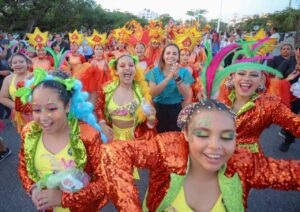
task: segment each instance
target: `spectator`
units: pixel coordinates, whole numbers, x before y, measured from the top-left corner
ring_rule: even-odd
[[[274,58],[268,61],[267,64],[269,66],[273,68],[277,69],[284,60],[289,60],[291,56],[293,48],[292,44],[288,43],[283,43],[280,48],[280,55],[274,56]]]
[[[53,43],[51,44],[54,46],[56,46],[58,44],[60,47],[60,49],[69,50],[70,48],[68,44],[64,41],[63,41],[62,37],[60,33],[56,33],[55,35],[55,39]]]
[[[273,27],[271,30],[271,38],[276,38],[277,40],[277,44],[279,42],[280,38],[280,36],[278,32],[278,28],[277,27]]]
[[[182,107],[182,102],[189,103],[192,99],[192,91],[190,86],[194,81],[192,76],[187,69],[178,67],[179,57],[180,51],[177,45],[173,44],[169,44],[164,47],[160,58],[159,65],[146,73],[146,78],[149,82],[150,92],[153,98],[153,99],[157,113],[158,124],[157,125],[157,131],[160,132],[176,131],[180,131],[177,125],[177,117]]]
[[[292,84],[296,82],[298,82],[299,78],[300,64],[300,46],[297,46],[295,52],[295,57],[293,57],[289,60],[286,60],[282,62],[278,69],[278,70],[282,72],[283,76]],[[288,151],[289,148],[291,143],[295,142],[295,137],[291,132],[282,129],[280,133],[284,135],[285,139],[285,142],[280,145],[279,149],[284,152]],[[294,97],[294,98],[291,102],[291,111],[297,114],[299,113],[300,109],[300,99],[296,97]],[[294,79],[289,76],[294,76],[292,75],[296,76]]]

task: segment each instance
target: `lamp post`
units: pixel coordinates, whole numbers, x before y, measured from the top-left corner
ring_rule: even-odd
[[[220,8],[218,22],[217,27],[217,31],[219,34],[220,25],[222,10],[222,4],[223,0],[220,0]]]

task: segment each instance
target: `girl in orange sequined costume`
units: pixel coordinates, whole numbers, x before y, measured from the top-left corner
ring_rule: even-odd
[[[178,125],[184,132],[172,132],[161,134],[150,140],[138,142],[129,142],[118,145],[114,143],[103,147],[100,169],[105,170],[108,177],[105,182],[108,189],[108,195],[121,211],[128,207],[132,211],[139,211],[140,207],[137,195],[125,196],[123,192],[118,192],[124,188],[131,194],[136,194],[137,190],[133,185],[130,173],[133,165],[138,167],[150,169],[150,177],[148,193],[144,206],[144,210],[155,211],[189,211],[193,210],[208,211],[243,211],[247,206],[248,193],[251,188],[265,188],[269,187],[281,190],[300,189],[300,161],[286,161],[283,165],[293,164],[293,170],[280,171],[283,167],[272,159],[263,157],[259,158],[247,150],[235,144],[235,122],[233,113],[223,104],[214,100],[203,99],[199,102],[191,104],[182,110],[178,118]],[[252,70],[264,68],[264,65],[249,63],[234,64],[225,68],[220,72],[218,68],[223,58],[239,46],[236,45],[222,49],[212,60],[212,53],[208,50],[208,59],[202,73],[203,94],[209,97],[214,96],[218,89],[218,82],[222,81],[227,74],[246,67]],[[276,70],[265,68],[270,73],[279,74]],[[205,197],[200,197],[198,193],[206,193]],[[233,155],[236,146],[238,147]]]
[[[154,107],[149,105],[149,113],[144,111],[142,103],[143,98],[148,104],[152,102],[148,86],[143,75],[143,71],[136,65],[138,62],[137,58],[129,55],[124,55],[119,58],[110,62],[112,77],[112,81],[99,91],[95,110],[98,119],[105,133],[109,140],[116,139],[120,140],[139,139],[148,139],[152,137],[156,134],[155,127],[155,112]]]
[[[268,128],[272,123],[277,124],[291,131],[296,136],[300,136],[300,117],[294,113],[277,97],[264,93],[266,86],[266,81],[269,82],[265,78],[266,74],[263,74],[261,70],[265,70],[270,67],[264,66],[255,70],[243,65],[246,61],[256,61],[261,60],[265,56],[257,56],[255,52],[259,52],[261,50],[260,46],[263,42],[269,42],[268,38],[253,43],[249,46],[247,42],[243,42],[241,46],[243,50],[239,50],[234,57],[235,59],[241,52],[244,58],[233,61],[238,71],[229,77],[225,84],[224,88],[218,98],[237,114],[237,146],[241,148],[245,148],[249,150],[253,153],[255,159],[256,167],[255,171],[262,170],[261,174],[266,174],[263,169],[266,167],[273,167],[279,176],[286,177],[294,176],[294,167],[298,165],[293,162],[286,160],[275,160],[271,158],[265,157],[259,142],[259,138],[264,129]]]
[[[95,110],[100,124],[108,140],[121,140],[144,139],[149,139],[156,134],[155,125],[155,109],[151,104],[151,100],[150,92],[144,77],[143,72],[137,65],[138,59],[129,55],[123,55],[116,60],[112,60],[110,63],[113,78],[112,82],[106,85],[103,89],[99,91]],[[134,173],[135,179],[139,179],[137,169]]]
[[[182,110],[178,118],[178,124],[184,132],[171,132],[160,134],[149,140],[125,142],[115,142],[102,146],[100,170],[106,172],[105,184],[108,190],[108,196],[120,211],[141,211],[137,189],[134,185],[133,179],[131,174],[133,166],[150,169],[149,186],[143,206],[144,211],[243,211],[247,206],[248,191],[251,187],[261,189],[270,187],[275,189],[286,190],[291,189],[300,190],[300,162],[295,160],[294,175],[284,177],[276,172],[276,167],[268,166],[255,171],[256,161],[255,157],[246,150],[235,150],[235,122],[233,113],[223,104],[214,100],[204,99],[197,103],[193,103]],[[265,158],[261,158],[261,163],[267,162]]]
[[[24,127],[21,135],[22,144],[19,156],[19,166],[18,171],[23,186],[26,192],[32,200],[36,208],[40,211],[48,210],[61,211],[98,211],[107,201],[104,188],[95,173],[96,173],[100,157],[99,153],[101,144],[99,134],[93,127],[97,128],[95,116],[92,113],[92,107],[90,103],[86,102],[84,96],[80,90],[82,85],[78,80],[70,79],[65,79],[66,75],[62,72],[55,72],[48,75],[43,69],[35,69],[33,80],[27,81],[25,87],[18,90],[17,94],[22,100],[26,102],[32,97],[33,114],[34,120]],[[62,190],[62,184],[49,188],[48,182],[51,176],[71,169],[84,170],[90,177],[90,182],[83,183],[85,186],[80,188],[72,193]],[[69,181],[71,184],[72,178],[68,177]]]

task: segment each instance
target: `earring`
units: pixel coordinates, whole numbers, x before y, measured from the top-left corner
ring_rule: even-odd
[[[260,92],[264,92],[266,89],[265,84],[261,83],[258,88],[257,91]]]
[[[231,75],[225,82],[225,85],[227,89],[232,90],[234,87],[232,80],[232,79]]]

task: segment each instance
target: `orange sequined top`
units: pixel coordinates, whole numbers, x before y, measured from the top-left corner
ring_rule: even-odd
[[[292,132],[296,137],[300,137],[300,117],[292,112],[286,105],[281,102],[279,98],[268,94],[256,94],[251,97],[253,98],[241,108],[237,115],[236,125],[237,137],[237,145],[240,147],[244,147],[250,149],[254,153],[261,152],[262,154],[262,149],[259,143],[259,138],[262,133],[264,129],[268,128],[272,123],[279,125],[288,130]],[[234,91],[232,91],[229,96],[220,96],[219,100],[228,106],[232,108],[235,97]]]
[[[107,199],[105,193],[105,191],[100,179],[103,175],[95,172],[98,171],[97,167],[100,160],[100,142],[99,133],[93,128],[86,123],[75,121],[72,128],[70,127],[72,135],[70,141],[72,152],[75,156],[75,161],[77,166],[83,166],[84,170],[91,178],[91,182],[79,191],[75,193],[67,193],[63,192],[61,201],[62,207],[71,209],[69,211],[97,211],[107,203]],[[29,193],[32,187],[39,179],[34,167],[34,157],[37,145],[42,132],[42,130],[36,122],[31,122],[24,127],[21,135],[22,143],[19,155],[19,163],[18,172],[23,186],[26,192]],[[83,142],[78,142],[79,138]],[[71,143],[73,139],[74,143]]]
[[[101,160],[99,169],[106,173],[103,182],[107,189],[107,194],[110,199],[120,211],[141,211],[141,208],[137,189],[134,183],[132,174],[133,166],[150,169],[149,180],[149,185],[146,202],[146,206],[149,211],[156,211],[164,203],[168,200],[169,192],[176,181],[171,181],[173,174],[183,176],[187,173],[188,155],[188,144],[181,132],[169,132],[160,134],[149,140],[114,142],[101,146]],[[242,187],[243,202],[245,207],[247,202],[248,192],[250,188],[265,188],[269,187],[277,189],[282,189],[280,188],[300,190],[300,161],[295,169],[296,174],[290,178],[281,179],[275,171],[276,167],[265,167],[266,175],[254,171],[254,156],[247,151],[241,149],[241,153],[237,151],[228,162],[224,174],[227,179],[221,187],[226,187],[226,183],[230,179],[237,173],[240,179],[239,184],[235,184],[234,189],[229,189],[232,196],[235,195],[235,191]],[[231,202],[227,200],[227,203],[234,207],[239,202]],[[231,197],[222,193],[224,200]],[[242,198],[238,199],[242,202]]]

